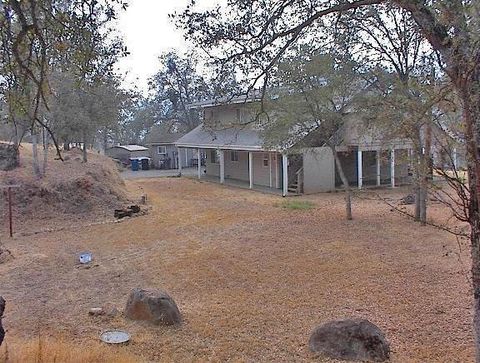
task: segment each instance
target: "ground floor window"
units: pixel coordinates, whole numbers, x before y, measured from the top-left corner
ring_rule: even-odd
[[[239,160],[239,158],[238,151],[233,151],[233,149],[230,153],[231,157],[231,161],[234,162],[240,161]]]
[[[166,146],[158,146],[157,149],[158,154],[161,155],[165,155],[166,153]]]
[[[220,151],[218,150],[211,150],[210,152],[210,156],[211,162],[217,164],[219,163],[220,155]]]
[[[264,153],[263,156],[263,165],[264,167],[268,167],[269,165],[269,155],[268,153]]]

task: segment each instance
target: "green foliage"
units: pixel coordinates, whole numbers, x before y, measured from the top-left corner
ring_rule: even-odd
[[[294,146],[298,148],[304,147],[304,141],[317,146],[334,145],[341,141],[341,131],[347,117],[352,111],[356,98],[361,94],[363,87],[354,62],[345,58],[337,59],[333,56],[319,52],[313,52],[307,48],[297,54],[280,63],[273,77],[274,85],[265,104],[266,112],[271,116],[263,122],[263,135],[268,145],[286,148]]]
[[[310,210],[315,208],[315,204],[314,203],[309,201],[295,200],[286,200],[281,203],[276,206],[278,206],[285,209],[294,210]]]
[[[198,67],[198,56],[193,54],[182,56],[174,52],[164,53],[159,59],[160,63],[160,70],[151,78],[149,83],[153,96],[149,103],[151,111],[153,111],[156,123],[164,123],[173,124],[182,131],[188,131],[192,129],[200,123],[200,116],[197,110],[189,109],[189,104],[209,98],[212,94],[211,90],[206,80],[200,73]]]
[[[108,81],[113,76],[113,66],[118,57],[127,52],[111,26],[119,11],[126,8],[126,3],[121,0],[86,0],[82,1],[50,0],[20,1],[14,0],[0,0],[0,99],[4,101],[8,109],[8,121],[16,125],[21,124],[24,131],[30,129],[34,133],[37,126],[46,127],[57,147],[56,136],[49,122],[48,116],[54,98],[60,97],[52,87],[53,75],[61,73],[67,74],[78,91],[82,90],[86,92]],[[83,98],[77,95],[71,102],[79,101]],[[91,127],[85,123],[84,131]]]

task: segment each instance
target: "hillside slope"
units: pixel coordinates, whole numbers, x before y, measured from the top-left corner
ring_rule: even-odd
[[[113,215],[113,209],[128,203],[128,198],[124,183],[119,174],[116,164],[110,158],[89,152],[89,163],[82,163],[81,150],[75,149],[63,154],[65,161],[56,160],[54,150],[50,150],[48,160],[46,174],[43,178],[39,179],[35,177],[32,164],[32,149],[30,144],[22,144],[20,152],[20,167],[10,171],[0,171],[0,184],[16,184],[22,186],[14,190],[14,205],[15,219],[20,225],[24,231],[66,222],[89,222],[104,219]],[[6,205],[6,195],[1,195],[1,203],[4,209]],[[43,160],[43,153],[39,156]]]

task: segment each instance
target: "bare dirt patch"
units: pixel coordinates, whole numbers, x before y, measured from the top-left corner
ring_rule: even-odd
[[[38,326],[42,326],[42,334],[83,343],[96,340],[103,329],[125,329],[132,333],[132,343],[121,349],[145,361],[318,361],[308,348],[308,338],[314,327],[329,320],[355,317],[367,319],[381,328],[391,342],[393,362],[468,362],[474,360],[471,297],[468,281],[469,260],[467,250],[460,251],[456,240],[452,236],[431,227],[421,227],[393,212],[383,203],[369,199],[354,199],[354,221],[344,220],[343,194],[323,194],[297,199],[314,204],[309,210],[281,208],[282,198],[193,180],[163,178],[127,182],[128,190],[134,194],[147,193],[152,207],[148,215],[115,224],[107,224],[14,238],[5,244],[17,257],[7,264],[0,265],[0,294],[9,302],[5,320],[10,340],[29,338],[38,334]],[[111,319],[87,316],[89,308],[111,303],[123,310],[130,290],[135,287],[163,288],[175,299],[185,320],[179,328],[153,327],[129,321],[120,316]],[[84,269],[75,268],[76,253],[85,250],[93,251],[95,267]],[[405,190],[385,193],[388,197],[398,200],[406,194]],[[437,206],[433,213],[441,216],[446,212]]]
[[[7,171],[0,171],[0,185],[21,185],[13,190],[14,224],[22,227],[21,234],[39,230],[61,228],[77,224],[113,219],[113,210],[128,203],[128,197],[124,182],[120,176],[116,165],[110,158],[93,153],[88,154],[89,161],[83,164],[81,151],[77,149],[63,153],[64,161],[57,160],[54,150],[50,150],[48,159],[46,176],[40,179],[36,178],[33,172],[32,162],[32,152],[30,144],[22,144],[20,155],[20,167]],[[3,212],[3,221],[6,221],[6,195],[0,195],[0,207]],[[43,160],[43,155],[38,156]]]

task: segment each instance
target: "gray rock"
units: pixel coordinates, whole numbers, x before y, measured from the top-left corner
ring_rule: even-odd
[[[415,195],[411,194],[404,197],[400,200],[400,204],[403,205],[410,205],[415,204]]]
[[[165,292],[161,290],[147,289],[141,289],[137,288],[132,290],[128,299],[125,310],[125,316],[130,319],[150,322],[156,325],[168,325],[179,324],[181,321],[181,314],[174,300]]]
[[[389,344],[381,330],[376,326],[367,320],[356,319],[352,320],[332,321],[316,328],[311,335],[309,342],[309,346],[312,351],[331,358],[354,361],[359,361],[382,362],[388,360],[390,355],[390,349]]]

